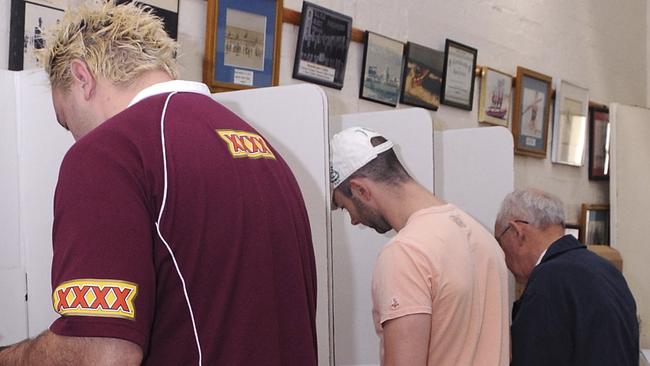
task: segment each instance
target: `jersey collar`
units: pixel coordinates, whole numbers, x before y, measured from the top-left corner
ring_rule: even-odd
[[[170,80],[172,81],[163,82],[152,85],[140,91],[131,101],[128,106],[129,107],[146,98],[159,94],[171,92],[186,92],[197,93],[210,96],[210,90],[204,83],[181,80]]]

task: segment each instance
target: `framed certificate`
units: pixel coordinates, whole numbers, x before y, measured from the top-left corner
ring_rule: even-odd
[[[477,60],[477,49],[471,47],[451,40],[447,39],[445,45],[445,57],[443,75],[442,97],[441,101],[443,104],[467,110],[472,110],[475,79],[475,71]]]

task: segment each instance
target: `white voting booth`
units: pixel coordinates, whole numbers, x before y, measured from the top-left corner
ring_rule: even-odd
[[[307,206],[311,226],[318,273],[318,304],[317,321],[320,365],[364,365],[379,364],[378,341],[372,326],[369,282],[376,254],[389,237],[376,234],[373,230],[350,226],[348,215],[341,211],[330,212],[328,137],[346,126],[361,125],[378,130],[399,145],[396,150],[410,172],[428,188],[434,189],[434,165],[436,169],[436,193],[466,210],[490,228],[498,203],[512,187],[512,137],[506,129],[494,128],[433,132],[429,113],[419,109],[403,109],[381,112],[341,116],[328,121],[327,97],[319,87],[309,84],[296,85],[217,94],[213,97],[248,121],[263,134],[287,161],[297,178]],[[24,338],[35,336],[48,327],[56,315],[52,309],[50,280],[52,207],[54,189],[61,159],[73,141],[70,135],[56,123],[46,78],[42,73],[28,71],[18,72],[0,71],[0,106],[3,116],[0,126],[0,188],[5,193],[0,200],[0,302],[0,345],[11,344]]]

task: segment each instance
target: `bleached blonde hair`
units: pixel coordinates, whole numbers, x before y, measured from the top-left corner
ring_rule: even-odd
[[[112,1],[100,5],[86,4],[67,11],[61,23],[50,30],[45,30],[46,46],[40,52],[39,58],[49,77],[52,88],[60,87],[68,90],[72,80],[70,64],[73,59],[84,60],[94,77],[101,76],[117,85],[126,86],[130,84],[144,72],[159,69],[165,71],[175,80],[178,76],[178,67],[175,57],[177,50],[177,44],[165,31],[161,19],[151,13],[149,8],[136,6],[131,3],[117,5]]]

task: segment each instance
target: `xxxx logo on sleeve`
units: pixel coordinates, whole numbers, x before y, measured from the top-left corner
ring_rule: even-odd
[[[53,291],[53,305],[56,312],[64,316],[74,315],[83,316],[114,317],[131,319],[135,319],[135,311],[134,302],[137,292],[137,284],[129,282],[116,280],[86,279],[79,279],[62,283]]]
[[[249,132],[225,129],[217,129],[216,132],[227,144],[231,155],[236,158],[246,157],[251,158],[262,158],[275,159],[275,156],[264,139],[257,134]]]

